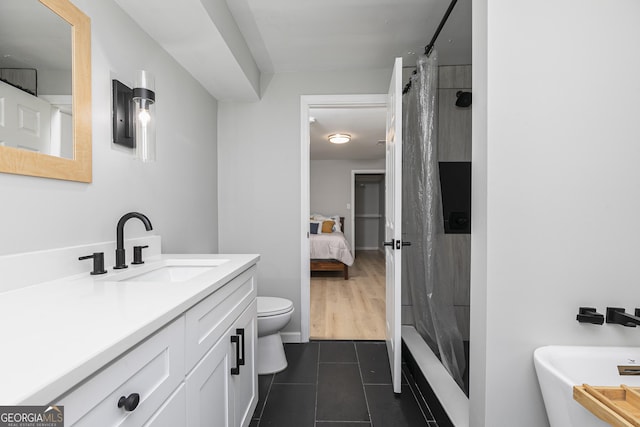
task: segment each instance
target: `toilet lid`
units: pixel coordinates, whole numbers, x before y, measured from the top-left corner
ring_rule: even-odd
[[[291,311],[293,307],[293,303],[287,299],[275,297],[263,297],[259,296],[257,299],[257,308],[258,316],[269,316],[281,314]]]

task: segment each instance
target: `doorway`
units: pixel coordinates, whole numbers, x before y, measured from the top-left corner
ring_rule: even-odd
[[[384,168],[379,170],[352,170],[352,212],[351,218],[353,231],[352,235],[351,246],[355,251],[376,251],[385,252],[382,244],[384,240],[385,180]]]
[[[325,181],[333,181],[339,175],[344,176],[344,184],[335,186],[330,198],[325,197],[324,202],[312,204],[311,191],[311,126],[322,125],[318,120],[311,125],[310,118],[317,109],[339,108],[344,111],[366,109],[378,109],[386,113],[387,96],[383,94],[372,95],[318,95],[301,97],[301,198],[302,202],[301,211],[302,236],[301,243],[301,341],[308,341],[311,336],[311,288],[309,238],[309,219],[311,214],[338,215],[346,218],[344,234],[349,242],[353,241],[355,228],[353,216],[354,204],[352,188],[355,184],[351,176],[353,170],[369,170],[384,171],[384,157],[377,162],[373,159],[360,159],[350,164],[346,155],[336,159],[333,166],[329,166],[330,159],[321,161],[323,167],[334,167],[334,172],[318,174],[314,173],[313,179],[316,180],[318,175],[322,175]],[[362,267],[355,265],[350,269],[349,280],[335,276],[335,273],[322,273],[333,277],[326,277],[333,282],[335,291],[344,293],[348,291],[357,298],[373,294],[362,284],[360,291],[352,279],[360,278],[363,283],[373,283],[376,279],[366,278],[366,271],[373,272],[378,270],[367,262],[367,257],[359,257],[352,243],[351,247],[356,259],[361,258]],[[356,321],[338,318],[337,325],[348,326],[354,323],[365,324],[371,321]],[[374,339],[361,336],[333,335],[324,337],[336,339]],[[379,147],[378,140],[384,140],[384,132],[378,139],[367,142]],[[350,306],[337,309],[343,314],[352,310]],[[382,289],[384,289],[384,270],[382,274]],[[348,168],[340,173],[339,169],[344,169],[349,163]],[[348,149],[352,149],[356,145],[352,144]],[[384,153],[384,145],[379,148]],[[376,339],[385,339],[383,335]],[[353,143],[357,141],[354,134]],[[384,129],[384,118],[381,125]],[[384,259],[381,264],[384,269]],[[320,280],[326,279],[322,275]],[[382,310],[384,316],[384,304]]]

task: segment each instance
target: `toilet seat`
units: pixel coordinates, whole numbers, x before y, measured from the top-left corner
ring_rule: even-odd
[[[272,297],[262,297],[260,295],[257,299],[257,309],[258,317],[263,317],[274,316],[290,312],[293,308],[293,303],[289,300],[284,298]]]

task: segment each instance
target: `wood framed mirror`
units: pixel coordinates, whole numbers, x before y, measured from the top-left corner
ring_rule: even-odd
[[[37,150],[23,149],[5,141],[0,141],[0,172],[90,183],[92,178],[91,75],[91,36],[90,19],[68,0],[40,0],[32,2],[38,7],[45,8],[45,12],[54,14],[70,25],[71,45],[71,93],[69,151],[67,158],[59,155],[45,154],[46,150]],[[3,125],[2,110],[2,99],[0,99],[0,125]],[[39,122],[41,117],[33,115],[32,123]],[[22,117],[18,111],[18,122],[22,121]],[[3,13],[7,19],[11,19],[7,13]]]

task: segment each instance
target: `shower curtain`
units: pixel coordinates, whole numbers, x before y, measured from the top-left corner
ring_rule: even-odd
[[[462,377],[465,366],[463,342],[457,326],[453,303],[453,263],[446,255],[444,244],[444,225],[437,153],[437,123],[436,106],[438,75],[437,53],[434,49],[429,57],[421,56],[417,62],[417,73],[412,76],[410,90],[403,98],[403,191],[402,224],[403,240],[412,244],[403,250],[403,280],[408,287],[412,301],[415,327],[457,383],[464,389]]]

